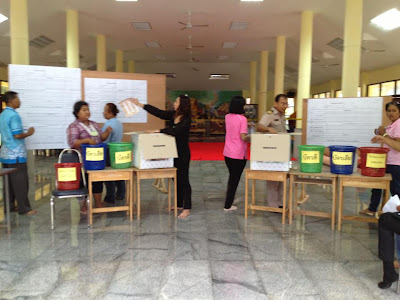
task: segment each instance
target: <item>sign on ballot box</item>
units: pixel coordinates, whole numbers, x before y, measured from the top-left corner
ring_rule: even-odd
[[[175,137],[160,133],[131,132],[126,134],[132,136],[133,150],[133,158],[132,165],[139,169],[173,168],[173,159],[177,157],[177,151]]]
[[[289,171],[290,167],[290,158],[291,138],[289,134],[271,134],[255,133],[251,135],[251,154],[250,169],[253,170],[284,171]]]

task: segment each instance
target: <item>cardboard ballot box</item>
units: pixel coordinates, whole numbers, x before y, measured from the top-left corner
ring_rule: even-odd
[[[271,134],[255,133],[251,135],[251,156],[250,169],[253,170],[284,171],[289,171],[290,167],[290,154],[291,138],[289,134]]]
[[[177,157],[177,151],[175,137],[160,133],[130,132],[132,133],[124,133],[132,136],[133,150],[133,158],[132,165],[139,169],[146,169],[169,168],[173,167],[173,159]]]

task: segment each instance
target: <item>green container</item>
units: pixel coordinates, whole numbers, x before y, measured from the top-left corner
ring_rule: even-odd
[[[111,167],[114,169],[123,169],[130,168],[132,164],[132,155],[133,143],[121,142],[119,143],[108,143],[110,156]]]
[[[298,148],[299,148],[300,164],[300,170],[301,172],[310,173],[319,173],[322,171],[323,159],[324,149],[325,151],[325,146],[317,145],[299,145]]]

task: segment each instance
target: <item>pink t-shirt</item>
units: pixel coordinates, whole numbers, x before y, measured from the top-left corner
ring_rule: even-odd
[[[400,152],[393,149],[384,144],[384,146],[382,146],[390,149],[388,153],[387,160],[387,164],[394,165],[400,165]],[[400,118],[386,128],[386,131],[390,138],[400,138]]]
[[[247,159],[247,143],[241,139],[241,133],[247,134],[247,119],[243,115],[235,114],[227,114],[225,117],[226,133],[225,140],[225,144],[223,154],[226,158],[227,157],[234,159]]]

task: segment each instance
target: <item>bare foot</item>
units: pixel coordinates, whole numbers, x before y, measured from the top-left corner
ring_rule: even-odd
[[[83,203],[80,209],[80,213],[84,215],[87,215],[88,209],[86,203],[87,202],[83,202]]]
[[[37,215],[38,213],[38,211],[36,210],[30,210],[30,211],[24,214],[25,215],[29,216],[32,215]]]
[[[179,211],[182,211],[183,209],[183,207],[177,207],[178,212]],[[172,205],[170,210],[173,211],[175,210],[175,207],[173,206]]]
[[[399,269],[400,267],[400,265],[398,261],[396,260],[394,260],[393,265],[394,263],[394,268]]]
[[[182,213],[178,216],[178,218],[183,219],[187,218],[190,214],[190,209],[184,209]]]
[[[105,203],[101,201],[95,203],[95,208],[101,208],[105,207]]]

